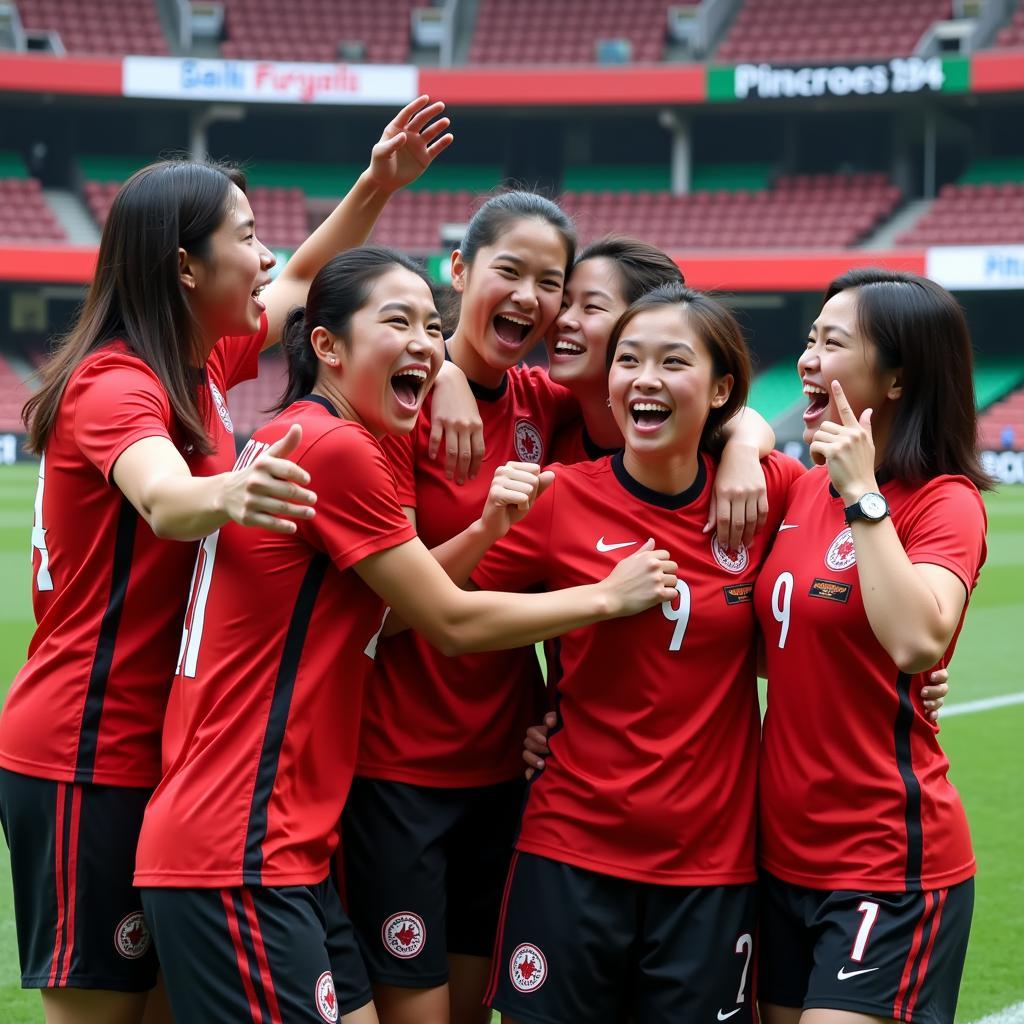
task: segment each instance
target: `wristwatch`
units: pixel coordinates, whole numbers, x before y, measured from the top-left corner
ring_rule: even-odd
[[[879,522],[890,515],[890,508],[884,496],[877,492],[866,492],[859,500],[844,508],[845,521],[848,525],[858,520],[865,520],[869,522]]]

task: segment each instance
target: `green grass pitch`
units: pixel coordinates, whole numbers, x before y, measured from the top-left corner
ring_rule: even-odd
[[[1019,965],[1024,943],[1024,801],[1020,796],[1024,774],[1020,737],[1024,734],[1024,704],[948,718],[941,733],[953,765],[952,777],[964,797],[971,823],[979,865],[974,925],[957,1020],[968,1023],[1024,999],[1024,973]],[[1021,643],[1024,620],[1024,488],[1008,488],[989,497],[989,554],[953,664],[952,704],[1024,690]],[[0,692],[5,690],[24,657],[31,630],[29,547],[36,469],[31,465],[0,467],[0,679]],[[0,1022],[26,1024],[43,1020],[38,994],[20,990],[11,890],[6,846],[0,843]]]

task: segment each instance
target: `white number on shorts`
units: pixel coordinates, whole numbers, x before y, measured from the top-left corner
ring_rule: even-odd
[[[674,600],[667,600],[662,603],[662,610],[666,619],[676,624],[667,650],[671,651],[680,651],[690,616],[691,600],[689,586],[680,578],[675,585],[678,595],[678,603]]]
[[[879,910],[879,905],[871,901],[862,901],[857,909],[859,913],[864,915],[856,937],[850,957],[851,960],[859,962],[862,960],[872,928],[876,920]]]
[[[753,948],[752,937],[750,933],[744,933],[738,939],[735,948],[736,954],[741,954],[745,953],[745,960],[738,991],[736,999],[736,1003],[742,1005],[744,998],[748,974]]]
[[[45,539],[46,530],[43,525],[43,505],[45,462],[45,453],[40,459],[37,490],[35,498],[34,519],[31,538],[32,548],[40,553],[40,563],[35,580],[37,591],[52,591],[54,587],[51,575],[49,571],[49,555]]]
[[[787,571],[780,574],[775,583],[771,599],[771,609],[774,618],[781,626],[778,644],[779,649],[783,649],[787,638],[790,622],[790,612],[794,581],[793,574]]]

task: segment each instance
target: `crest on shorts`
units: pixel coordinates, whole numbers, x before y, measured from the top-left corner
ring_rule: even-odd
[[[123,957],[130,960],[139,959],[148,952],[152,941],[150,932],[143,915],[141,911],[135,911],[124,917],[115,929],[114,942],[117,952]]]
[[[851,528],[847,526],[834,539],[825,556],[825,564],[832,570],[844,570],[856,564],[856,552]]]
[[[233,424],[225,401],[220,391],[214,382],[210,379],[209,387],[214,403],[216,409],[220,418],[226,429],[230,433],[234,432]]]
[[[520,419],[516,421],[514,439],[515,449],[520,461],[538,464],[542,464],[543,456],[543,442],[540,432],[533,423],[525,419]]]
[[[391,954],[401,959],[412,959],[420,953],[425,943],[426,931],[422,918],[411,912],[401,912],[388,918],[382,926],[382,939],[385,946]]]
[[[730,573],[738,574],[743,572],[749,564],[749,555],[746,547],[741,544],[733,556],[720,546],[717,535],[713,535],[711,546],[714,558],[718,565]]]
[[[324,1020],[333,1024],[339,1020],[339,1010],[333,978],[331,971],[325,971],[319,977],[316,984],[315,994],[317,1010]]]
[[[536,991],[543,985],[547,975],[547,966],[546,959],[538,947],[529,943],[523,943],[516,948],[509,961],[509,974],[512,984],[519,992],[528,993]]]

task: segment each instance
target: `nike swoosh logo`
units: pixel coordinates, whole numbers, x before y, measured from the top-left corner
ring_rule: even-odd
[[[606,543],[603,536],[596,542],[596,549],[600,552],[607,552],[627,547],[637,545],[637,541],[633,541],[613,543]]]
[[[739,1012],[741,1008],[738,1007],[725,1014],[721,1009],[718,1012],[717,1017],[719,1021],[724,1021],[730,1018]]]
[[[778,532],[783,532],[781,531],[797,528],[799,524],[787,524],[783,522],[778,529]]]
[[[871,968],[852,971],[847,971],[845,965],[837,972],[837,979],[841,981],[861,975],[876,971],[880,968]]]

